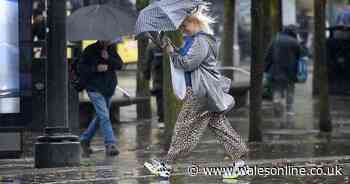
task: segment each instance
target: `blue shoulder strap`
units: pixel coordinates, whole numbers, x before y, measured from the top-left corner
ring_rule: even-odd
[[[188,52],[192,45],[193,45],[194,39],[192,36],[185,36],[184,39],[184,45],[181,49],[180,47],[179,53],[180,51],[180,55],[185,56]]]
[[[207,34],[203,32],[199,32],[193,36],[185,36],[184,39],[184,46],[181,48],[179,50],[180,55],[185,56],[188,52],[191,47],[192,47],[194,40],[195,37],[202,34],[204,35],[208,35]]]

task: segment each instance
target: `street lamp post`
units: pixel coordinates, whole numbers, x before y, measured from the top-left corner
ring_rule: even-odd
[[[45,128],[43,136],[39,136],[35,145],[35,168],[46,168],[72,166],[79,166],[80,162],[80,147],[78,137],[71,134],[68,125],[68,65],[66,57],[66,33],[65,29],[66,17],[66,0],[48,0],[48,28],[49,28],[47,45],[48,55],[46,66],[46,77],[45,81],[46,85],[46,95],[45,120],[47,124],[47,128]]]

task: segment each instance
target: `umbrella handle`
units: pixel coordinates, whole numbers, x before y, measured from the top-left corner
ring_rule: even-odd
[[[145,35],[147,38],[152,39],[150,40],[160,48],[163,49],[168,45],[171,45],[177,53],[178,51],[179,53],[179,48],[173,43],[169,37],[165,36],[161,39],[163,40],[158,40],[152,36],[149,32],[146,32]],[[164,43],[166,42],[166,44],[162,44]]]
[[[161,43],[152,36],[149,32],[145,32],[144,36],[145,34],[145,38],[146,36],[148,39],[152,39],[150,40],[160,48],[162,48],[161,45]]]
[[[174,44],[170,38],[166,37],[164,38],[166,42],[166,45],[171,45],[177,53],[178,52],[179,52],[180,49]]]

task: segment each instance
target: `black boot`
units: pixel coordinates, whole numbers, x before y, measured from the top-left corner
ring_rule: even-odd
[[[83,153],[82,156],[85,157],[90,157],[90,153],[91,154],[93,153],[93,151],[90,146],[90,142],[85,140],[81,140],[80,143]]]
[[[107,156],[115,156],[119,155],[119,150],[115,147],[117,146],[112,144],[110,145],[106,145],[106,149],[105,151]]]

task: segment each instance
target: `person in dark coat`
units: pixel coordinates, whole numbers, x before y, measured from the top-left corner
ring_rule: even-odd
[[[285,27],[282,32],[278,34],[271,44],[269,48],[265,59],[266,65],[265,72],[270,74],[271,78],[272,85],[273,97],[274,105],[276,113],[279,113],[283,107],[282,101],[286,95],[286,106],[287,114],[292,115],[294,114],[293,104],[294,102],[294,91],[296,79],[297,71],[297,61],[301,56],[301,45],[298,41],[297,36],[297,31],[295,26],[289,26]]]
[[[97,41],[97,42],[89,46],[84,50],[81,61],[78,64],[78,70],[83,84],[94,107],[96,112],[96,116],[90,123],[88,128],[81,136],[81,145],[83,149],[84,156],[89,156],[91,153],[90,143],[98,127],[100,127],[104,136],[104,140],[106,148],[106,155],[113,156],[120,154],[116,147],[117,140],[114,135],[110,119],[110,111],[111,99],[115,91],[117,84],[116,70],[120,70],[122,67],[122,61],[116,50],[115,45],[112,45],[110,41]]]
[[[153,87],[150,93],[156,97],[157,108],[158,122],[164,122],[163,100],[163,67],[162,63],[163,59],[163,53],[162,49],[158,47],[151,43],[150,43],[147,49],[147,64],[145,70],[145,78],[149,80],[150,80],[152,76],[153,83]]]

